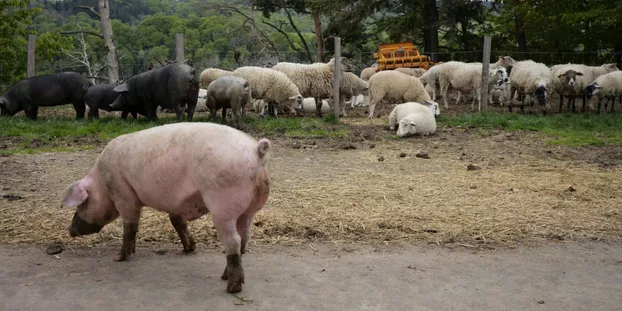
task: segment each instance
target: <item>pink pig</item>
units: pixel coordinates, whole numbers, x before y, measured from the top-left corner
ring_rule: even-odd
[[[185,252],[192,252],[195,248],[195,241],[188,230],[187,223],[208,213],[212,214],[213,222],[227,255],[227,265],[221,278],[228,280],[227,293],[240,292],[245,279],[240,256],[245,252],[254,215],[265,205],[269,195],[269,173],[268,164],[271,146],[270,141],[264,138],[258,141],[245,133],[230,127],[211,123],[177,123],[155,127],[118,137],[109,142],[95,162],[87,176],[68,187],[61,206],[78,206],[68,231],[72,237],[100,232],[101,228],[120,216],[123,223],[123,243],[119,254],[114,259],[121,262],[135,251],[135,243],[142,206],[147,206],[168,213],[170,220],[180,237]]]

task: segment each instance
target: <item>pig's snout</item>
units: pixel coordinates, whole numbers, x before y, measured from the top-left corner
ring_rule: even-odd
[[[75,213],[71,224],[68,228],[69,234],[72,237],[76,237],[82,235],[86,235],[100,232],[103,226],[94,223],[90,223],[84,220],[76,213]]]

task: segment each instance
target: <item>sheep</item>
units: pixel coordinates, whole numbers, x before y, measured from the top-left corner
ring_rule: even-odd
[[[408,135],[421,134],[425,136],[436,131],[436,122],[435,117],[440,115],[440,109],[438,104],[434,102],[426,102],[422,103],[414,102],[409,102],[396,105],[389,116],[389,127],[391,130],[395,130],[395,125],[399,123],[397,134],[400,138]]]
[[[296,113],[302,110],[302,102],[303,98],[297,86],[283,73],[273,69],[253,66],[240,67],[233,71],[234,76],[240,77],[249,82],[252,90],[252,96],[256,99],[263,99],[268,105],[271,114],[277,116],[278,107],[285,108],[291,112]],[[265,116],[262,112],[260,116]]]
[[[315,99],[311,97],[303,99],[303,109],[304,113],[314,113],[316,110]],[[325,113],[329,112],[331,108],[326,100],[322,100],[322,105],[321,109],[323,113]]]
[[[497,103],[501,105],[501,106],[510,99],[510,89],[509,84],[511,83],[508,78],[508,82],[501,81],[497,81],[497,82],[494,86],[491,92],[490,91],[489,102],[490,104],[495,103]]]
[[[383,100],[391,101],[410,102],[408,101],[421,102],[431,101],[431,98],[425,90],[423,85],[418,78],[407,75],[397,71],[381,71],[372,76],[369,82],[369,89],[370,103],[369,116],[370,122],[375,115],[374,112],[376,105]]]
[[[222,108],[222,112],[223,122],[226,118],[227,107],[233,112],[233,122],[235,128],[240,129],[244,128],[244,119],[246,115],[246,111],[251,102],[252,92],[251,88],[248,82],[241,78],[233,76],[224,76],[213,81],[207,88],[207,100],[206,105],[210,111],[210,120],[214,120],[218,109]]]
[[[200,83],[203,88],[207,88],[211,82],[223,76],[231,75],[233,73],[230,71],[214,68],[208,68],[204,70],[203,70],[200,75]]]
[[[439,87],[438,81],[440,69],[443,64],[439,64],[434,66],[430,68],[420,77],[420,81],[425,85],[423,86],[427,86],[429,85],[432,90],[432,100],[436,101],[437,95],[437,91]]]
[[[280,62],[275,65],[272,69],[282,72],[297,86],[303,97],[314,97],[316,100],[316,116],[322,117],[321,106],[321,99],[331,97],[333,89],[333,74],[335,61],[333,57],[328,63],[303,64]],[[341,57],[340,60],[341,67],[341,72],[349,72],[353,71],[354,67],[349,58]]]
[[[611,100],[611,112],[614,112],[615,96],[620,96],[619,100],[622,104],[622,71],[612,71],[612,72],[602,75],[595,79],[591,84],[586,87],[585,92],[589,100],[593,96],[598,96],[598,106],[597,113],[600,113],[601,102],[603,98],[606,98],[605,107],[605,112],[607,112],[607,107],[610,100]]]
[[[368,67],[362,70],[360,74],[360,78],[365,81],[369,81],[369,80],[376,72],[376,66],[374,65],[375,66]]]
[[[568,96],[568,109],[572,108],[571,112],[575,112],[575,101],[577,95],[582,95],[583,104],[582,111],[585,111],[586,97],[583,91],[593,81],[600,76],[610,72],[619,71],[616,65],[612,63],[606,64],[599,66],[588,66],[581,64],[556,65],[551,68],[551,72],[553,77],[553,92],[560,94],[560,102],[559,111],[561,111],[563,104],[563,97]]]
[[[344,72],[341,78],[339,86],[340,107],[341,111],[340,116],[346,116],[345,108],[346,106],[346,99],[354,97],[352,96],[364,95],[364,96],[368,94],[368,82],[361,79],[354,74],[350,72]]]
[[[419,78],[424,74],[427,70],[423,68],[397,68],[394,70],[401,72],[405,74]]]
[[[548,91],[552,86],[552,75],[549,68],[545,65],[541,63],[537,63],[531,60],[527,60],[525,61],[520,61],[514,65],[510,75],[510,98],[512,98],[509,102],[509,111],[512,112],[514,94],[517,93],[519,96],[521,111],[524,111],[524,99],[526,95],[531,95],[530,97],[531,105],[533,105],[533,98],[536,97],[543,108],[542,110],[544,115],[546,115],[548,108],[546,100],[547,99]]]
[[[197,112],[203,112],[208,110],[207,105],[206,107],[207,89],[200,88],[199,90],[199,94],[196,107],[195,110]]]
[[[345,103],[348,104],[350,104],[351,108],[362,106],[368,106],[369,104],[368,100],[369,96],[367,95],[360,94],[355,96],[349,101]]]
[[[461,93],[466,91],[475,92],[475,97],[480,101],[481,83],[482,63],[467,63],[455,61],[444,63],[439,70],[439,82],[445,107],[448,108],[448,101],[447,94],[450,86],[458,90],[459,94],[456,102],[460,102]],[[497,62],[489,66],[490,76],[489,83],[494,84],[499,79],[507,80],[507,73],[506,68],[514,65],[516,62],[513,58],[506,56],[500,58]],[[471,108],[474,109],[474,99]]]

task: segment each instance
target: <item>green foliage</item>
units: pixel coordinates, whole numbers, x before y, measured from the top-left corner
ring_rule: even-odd
[[[450,126],[471,127],[486,129],[500,129],[514,131],[537,131],[544,135],[550,144],[578,146],[589,145],[622,145],[622,125],[619,121],[619,116],[615,114],[556,114],[551,116],[496,113],[479,113],[456,116],[441,115],[437,122]]]
[[[34,32],[26,27],[31,24],[31,16],[40,10],[36,8],[27,8],[29,1],[25,0],[0,0],[0,48],[0,87],[0,92],[10,85],[26,77],[27,40],[29,34]]]

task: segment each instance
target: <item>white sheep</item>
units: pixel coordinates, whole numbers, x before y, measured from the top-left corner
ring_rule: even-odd
[[[481,104],[482,67],[482,63],[459,63],[455,65],[450,62],[445,64],[446,68],[450,68],[450,70],[441,69],[441,79],[445,79],[446,83],[443,93],[443,99],[446,109],[448,106],[448,98],[447,93],[449,84],[450,86],[458,91],[457,103],[459,103],[462,93],[475,93],[472,99],[471,110],[475,109],[474,105],[476,100]],[[507,82],[507,70],[503,67],[489,68],[489,90],[492,91],[494,85],[499,81]]]
[[[230,71],[214,68],[208,68],[204,70],[203,70],[200,75],[200,83],[202,87],[207,88],[211,82],[223,76],[232,75],[232,72]]]
[[[395,125],[398,124],[398,128],[397,135],[401,137],[409,135],[420,134],[426,136],[436,131],[436,122],[435,117],[440,115],[440,109],[438,104],[434,102],[428,102],[423,104],[416,102],[409,102],[396,105],[389,116],[389,126],[391,130],[395,130]]]
[[[370,121],[375,117],[374,111],[376,106],[382,101],[415,102],[426,102],[431,100],[423,85],[418,78],[406,75],[397,71],[381,71],[372,76],[369,82],[369,90],[370,102],[369,117]]]
[[[508,78],[508,82],[498,81],[497,82],[490,93],[489,99],[489,103],[496,103],[501,105],[502,107],[504,103],[506,103],[510,98],[510,88],[509,84],[511,83]]]
[[[548,107],[547,103],[548,91],[552,86],[552,75],[549,68],[545,65],[541,63],[537,63],[531,60],[524,61],[520,61],[513,66],[510,76],[510,93],[509,110],[511,113],[514,102],[514,93],[518,94],[520,103],[521,111],[524,111],[524,99],[526,95],[531,95],[530,97],[531,105],[533,105],[533,98],[536,97],[543,108],[543,114],[547,113]]]
[[[248,81],[251,87],[253,99],[261,99],[269,105],[273,105],[269,112],[276,117],[278,108],[294,113],[302,109],[302,102],[303,98],[297,86],[283,73],[273,69],[253,66],[240,67],[233,71],[233,75],[240,77]],[[261,112],[260,116],[265,115]]]
[[[438,64],[430,68],[419,78],[422,83],[427,87],[429,85],[432,92],[430,95],[433,101],[436,101],[437,97],[440,93],[439,85],[438,80],[441,66],[445,63],[441,64]]]
[[[561,112],[564,96],[568,97],[568,110],[571,106],[574,113],[575,109],[575,101],[577,96],[581,96],[583,100],[583,104],[582,111],[585,111],[586,99],[584,92],[585,88],[598,77],[610,72],[619,71],[616,65],[612,63],[599,66],[588,66],[581,64],[572,64],[557,65],[553,66],[550,70],[553,78],[553,87],[552,92],[558,93],[560,96],[560,102],[559,111]]]
[[[308,98],[303,99],[303,112],[306,113],[314,113],[316,110],[315,98],[310,97]],[[332,109],[326,100],[322,100],[322,108],[321,108],[323,113],[327,113]]]
[[[411,76],[417,77],[418,78],[425,74],[427,70],[423,68],[396,68],[395,70]]]
[[[369,96],[367,95],[360,94],[355,96],[349,101],[345,103],[348,104],[352,107],[351,108],[362,106],[368,106],[369,104],[368,100]]]
[[[360,74],[360,78],[365,81],[369,81],[369,80],[376,72],[376,66],[374,65],[375,66],[368,67],[362,70]]]
[[[348,99],[352,99],[354,96],[363,95],[363,96],[368,95],[368,82],[361,79],[354,74],[350,72],[344,72],[342,75],[339,86],[340,88],[340,106],[341,112],[340,116],[346,116],[345,108],[347,104],[346,101]]]
[[[597,112],[600,112],[601,103],[603,98],[607,99],[606,100],[605,105],[605,112],[607,112],[607,107],[610,100],[611,100],[611,111],[609,112],[614,112],[615,97],[619,95],[619,100],[622,104],[622,71],[612,71],[612,72],[602,75],[595,79],[591,84],[586,87],[585,92],[589,99],[593,96],[597,96],[599,100],[598,101],[598,107]]]
[[[312,97],[316,99],[316,115],[321,118],[321,98],[332,98],[333,86],[333,74],[335,63],[334,57],[327,63],[322,63],[304,64],[281,62],[277,63],[272,69],[284,73],[298,88],[303,97]],[[341,72],[350,72],[355,68],[348,58],[340,57],[340,68]]]

